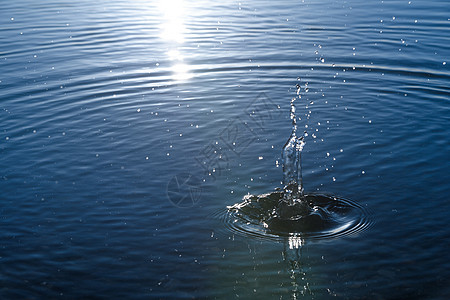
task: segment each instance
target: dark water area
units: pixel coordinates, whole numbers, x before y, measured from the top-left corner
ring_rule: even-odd
[[[141,299],[446,299],[450,293],[449,163],[450,159],[450,14],[447,1],[300,1],[296,2],[238,1],[27,1],[3,1],[0,18],[0,299]],[[291,132],[290,101],[296,94],[296,83],[307,87],[297,104],[298,128],[308,132],[302,154],[304,192],[333,195],[350,201],[363,210],[368,226],[349,234],[323,239],[312,239],[300,234],[274,239],[238,231],[224,217],[228,207],[240,202],[246,194],[261,195],[282,187],[282,149]]]

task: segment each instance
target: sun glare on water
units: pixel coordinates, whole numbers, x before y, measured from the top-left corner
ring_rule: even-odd
[[[161,24],[161,33],[160,37],[168,43],[168,50],[167,54],[172,63],[171,70],[173,74],[172,77],[175,80],[186,80],[192,77],[189,65],[184,62],[184,56],[179,50],[184,42],[186,32],[188,32],[184,24],[186,11],[182,0],[161,0],[158,6],[161,13],[163,22]]]

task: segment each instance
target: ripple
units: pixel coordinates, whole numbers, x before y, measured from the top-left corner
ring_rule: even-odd
[[[283,193],[280,189],[274,192],[256,196],[252,195],[245,196],[242,202],[228,207],[227,211],[223,211],[216,216],[221,218],[228,230],[239,235],[266,240],[281,241],[288,237],[299,236],[305,239],[319,240],[336,238],[360,233],[367,229],[372,224],[367,210],[359,204],[349,200],[330,195],[312,193],[305,195],[305,203],[292,206],[283,201]],[[303,210],[309,210],[306,215]]]

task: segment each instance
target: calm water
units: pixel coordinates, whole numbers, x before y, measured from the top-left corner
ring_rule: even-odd
[[[272,5],[267,1],[64,1],[21,1],[3,1],[0,17],[0,299],[126,298],[291,299],[443,299],[450,294],[449,162],[450,156],[450,16],[447,1],[282,1]],[[282,185],[281,150],[292,129],[288,111],[298,83],[309,88],[297,105],[298,125],[309,132],[302,155],[305,192],[330,193],[351,200],[367,210],[370,227],[340,238],[312,240],[301,236],[276,241],[233,232],[223,218],[227,206],[240,202],[244,195],[267,193]]]

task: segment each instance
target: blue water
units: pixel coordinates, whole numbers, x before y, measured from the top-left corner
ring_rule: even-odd
[[[447,1],[303,1],[299,2],[237,1],[36,1],[2,1],[0,20],[0,299],[120,299],[129,298],[176,299],[197,298],[220,299],[328,299],[443,299],[450,294],[449,214],[450,104],[450,17]],[[309,132],[302,154],[304,191],[330,193],[351,200],[367,210],[371,226],[352,235],[323,240],[294,239],[276,241],[255,238],[229,230],[221,217],[228,206],[240,202],[244,195],[267,193],[282,185],[281,149],[291,133],[290,101],[296,94],[296,83],[309,88],[297,104],[298,126]]]

